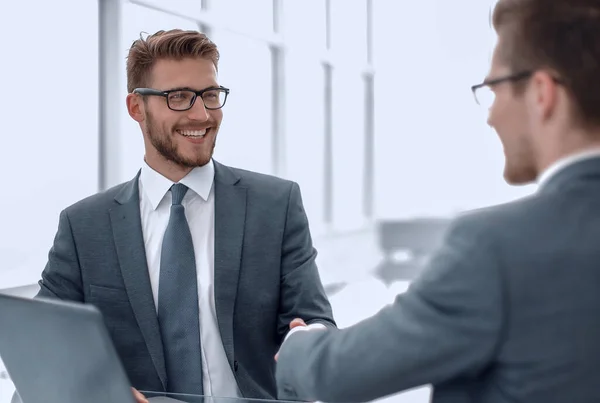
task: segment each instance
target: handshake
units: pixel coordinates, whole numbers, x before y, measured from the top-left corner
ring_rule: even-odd
[[[301,330],[310,330],[310,328],[303,320],[299,318],[295,318],[295,319],[291,321],[289,326],[291,331],[287,334],[285,340],[284,338],[284,342],[295,332]],[[279,353],[277,353],[274,358],[276,362],[277,361]],[[292,329],[297,329],[295,330]]]
[[[324,325],[307,325],[301,318],[296,318],[289,323],[290,330],[286,336],[284,342],[294,333],[298,331],[306,331],[315,329],[324,328]],[[132,388],[133,393],[137,403],[148,403],[148,401],[144,395],[140,392],[134,388]],[[279,354],[277,353],[274,358],[275,358],[276,362]]]

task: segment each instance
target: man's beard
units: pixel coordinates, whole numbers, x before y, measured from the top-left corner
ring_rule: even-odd
[[[201,153],[191,158],[187,158],[177,151],[177,146],[172,133],[161,133],[157,126],[151,114],[147,112],[146,115],[146,130],[151,143],[155,148],[165,159],[185,168],[193,168],[206,165],[211,160],[215,146],[215,140],[213,143],[207,156]]]

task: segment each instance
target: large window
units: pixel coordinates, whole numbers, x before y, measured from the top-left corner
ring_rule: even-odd
[[[326,45],[326,25],[325,2],[292,1],[284,3],[284,18],[283,33],[286,45],[285,54],[285,122],[286,128],[285,155],[288,177],[298,182],[301,188],[305,207],[310,220],[313,235],[318,236],[327,232],[326,216],[327,191],[325,177],[325,131],[326,79],[323,65]],[[310,29],[306,29],[306,21],[310,21]]]
[[[269,49],[264,43],[236,34],[215,29],[211,37],[219,48],[221,55],[219,70],[219,82],[232,90],[224,110],[224,116],[215,151],[215,159],[232,166],[272,174],[271,151],[272,97],[271,83],[272,69]]]
[[[347,66],[341,65],[334,67],[332,84],[333,92],[332,102],[333,108],[332,120],[333,124],[332,160],[333,174],[333,225],[336,230],[343,231],[359,229],[364,225],[363,208],[363,196],[365,191],[363,182],[364,162],[364,138],[365,112],[363,82],[361,75],[362,66]]]
[[[356,230],[362,228],[367,221],[368,204],[373,195],[365,181],[366,165],[369,156],[365,155],[366,146],[365,141],[368,135],[366,124],[372,100],[365,91],[365,72],[370,69],[368,54],[368,26],[367,1],[355,1],[331,0],[329,17],[330,23],[330,55],[333,63],[332,84],[332,176],[333,190],[332,194],[333,228],[338,231]]]
[[[273,21],[274,15],[273,0],[254,0],[250,1],[228,0],[209,0],[206,6],[216,23],[242,34],[251,37],[256,35],[264,37],[271,34],[273,30]]]
[[[203,3],[202,0],[130,0],[130,3],[145,6],[150,6],[156,10],[163,11],[162,14],[163,18],[168,15],[177,15],[192,18],[199,18],[202,14]],[[157,16],[155,14],[155,22]],[[168,17],[164,19],[168,21]]]
[[[330,0],[319,2],[286,2],[284,34],[286,49],[288,83],[286,103],[289,109],[287,114],[288,172],[293,179],[299,181],[306,191],[312,224],[317,233],[340,232],[362,228],[373,215],[372,202],[374,195],[372,184],[372,170],[367,167],[372,158],[373,149],[368,143],[372,136],[372,70],[367,48],[368,1],[348,1]]]

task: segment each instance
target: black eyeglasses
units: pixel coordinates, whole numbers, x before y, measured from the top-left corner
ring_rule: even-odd
[[[499,78],[486,80],[480,84],[475,85],[471,87],[475,100],[478,104],[488,108],[490,108],[494,101],[495,97],[492,87],[505,82],[516,82],[530,77],[533,73],[533,71],[525,71],[520,73],[504,76]]]
[[[200,97],[203,101],[204,105],[207,110],[216,110],[221,108],[225,105],[230,89],[220,86],[218,87],[211,87],[198,91],[186,88],[175,89],[164,91],[148,88],[136,88],[132,92],[142,95],[161,96],[166,98],[169,109],[176,111],[185,111],[192,108],[197,98]]]

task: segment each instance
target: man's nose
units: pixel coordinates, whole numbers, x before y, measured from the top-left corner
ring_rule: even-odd
[[[196,101],[194,103],[191,108],[187,111],[188,113],[188,117],[190,120],[201,121],[207,121],[209,118],[209,114],[204,104],[204,102],[201,97],[197,97]]]

